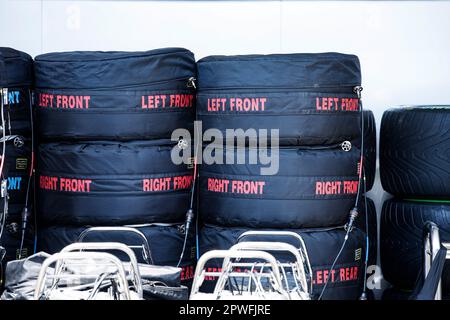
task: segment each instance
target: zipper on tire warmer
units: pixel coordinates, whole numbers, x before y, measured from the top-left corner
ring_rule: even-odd
[[[344,86],[317,86],[295,87],[237,87],[217,87],[199,88],[198,91],[200,92],[223,91],[228,91],[238,93],[263,93],[286,92],[312,92],[335,93],[350,93],[358,97],[360,96],[355,92],[355,88],[361,87],[358,85],[346,85]]]
[[[111,91],[127,89],[135,89],[147,87],[155,85],[159,85],[169,83],[185,82],[187,88],[192,89],[196,89],[196,83],[195,85],[196,78],[192,76],[188,77],[182,77],[178,78],[147,83],[123,86],[110,87],[100,88],[54,88],[36,87],[36,90],[40,91],[43,90],[56,91],[60,90],[69,91],[80,91],[84,90],[89,91],[107,91],[111,90]]]

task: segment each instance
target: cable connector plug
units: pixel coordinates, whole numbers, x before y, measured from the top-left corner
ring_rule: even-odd
[[[26,208],[25,206],[22,212],[22,221],[21,228],[22,232],[25,232],[27,224],[29,213],[27,206]]]
[[[8,88],[0,88],[0,92],[2,99],[3,105],[5,105],[5,106],[9,104],[8,93]]]
[[[187,239],[189,235],[190,229],[190,227],[194,219],[194,215],[192,207],[191,209],[190,207],[186,213],[186,220],[184,230],[184,240],[183,247],[179,260],[177,264],[177,267],[179,267],[181,263],[184,256],[185,251],[187,242]]]
[[[1,181],[0,190],[1,198],[3,198],[7,197],[8,194],[7,189],[8,189],[7,180],[5,179]]]
[[[353,225],[355,221],[359,214],[358,209],[359,208],[355,207],[354,208],[350,210],[349,222],[346,224],[345,229],[349,232],[351,232],[353,229]]]
[[[6,249],[4,247],[0,246],[0,263],[1,263],[6,255]],[[2,284],[1,282],[0,280],[0,284]]]
[[[194,218],[194,214],[192,208],[190,208],[186,213],[185,233],[189,233],[190,227],[192,223]]]

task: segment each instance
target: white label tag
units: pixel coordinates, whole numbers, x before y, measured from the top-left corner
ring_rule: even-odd
[[[3,88],[2,91],[3,104],[6,105],[8,105],[8,90],[7,88]]]
[[[363,249],[359,248],[355,250],[355,261],[359,261],[361,258],[362,254],[362,250]]]

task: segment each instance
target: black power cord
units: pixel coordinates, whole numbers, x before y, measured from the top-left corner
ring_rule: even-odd
[[[184,228],[185,234],[184,241],[181,255],[177,264],[177,267],[179,267],[181,263],[184,256],[187,243],[188,236],[190,232],[190,228],[194,218],[193,206],[195,189],[197,170],[197,162],[195,156],[194,159],[194,173],[191,190],[190,206],[186,213],[185,230]]]
[[[34,127],[33,123],[32,94],[29,89],[29,110],[30,114],[31,132],[31,161],[29,174],[26,194],[25,201],[25,206],[22,212],[22,226],[21,224],[22,229],[21,240],[19,254],[19,259],[23,258],[22,257],[23,246],[26,233],[29,213],[29,198],[31,183],[33,177],[34,165]]]
[[[184,256],[191,225],[195,216],[193,210],[194,205],[194,201],[195,187],[197,179],[197,157],[198,153],[197,150],[198,146],[195,140],[194,142],[195,146],[194,153],[194,172],[192,184],[191,191],[190,203],[189,208],[186,213],[185,230],[184,228],[185,234],[184,241],[182,251],[178,262],[176,267],[179,267],[181,263]],[[187,86],[190,88],[197,89],[195,82],[197,78],[189,77]],[[196,220],[196,226],[197,224],[197,218]],[[195,124],[194,127],[195,129]],[[194,137],[195,139],[195,134]]]
[[[8,96],[4,94],[6,89],[0,88],[0,104],[1,120],[2,142],[2,151],[0,163],[0,173],[1,187],[0,185],[1,191],[1,195],[4,199],[3,212],[0,213],[0,240],[1,240],[6,223],[8,212],[8,197],[7,182],[3,182],[3,171],[5,162],[6,152],[6,132],[5,125],[6,127],[4,116],[4,106],[7,102]]]
[[[363,291],[361,295],[359,300],[367,300],[367,293],[366,295],[367,289],[367,279],[368,259],[370,251],[369,245],[370,247],[369,230],[369,224],[368,220],[369,218],[368,213],[367,196],[364,197],[365,219],[366,243],[366,252],[364,270],[364,284]],[[367,190],[366,185],[366,177],[365,170],[364,168],[363,174],[363,178],[364,182],[363,186],[364,190],[364,194],[366,194]]]
[[[358,209],[361,191],[361,184],[364,183],[363,178],[364,156],[364,120],[363,107],[361,101],[361,95],[362,87],[358,86],[354,88],[354,91],[358,96],[360,104],[361,124],[361,148],[360,152],[359,173],[358,186],[357,193],[354,206],[350,211],[349,216],[349,221],[346,226],[346,233],[342,244],[339,251],[334,260],[329,270],[328,275],[325,280],[325,283],[317,300],[321,300],[328,286],[330,275],[334,269],[336,264],[340,257],[345,247],[350,233],[353,229],[353,225],[355,221],[359,214]]]
[[[192,184],[190,198],[190,203],[189,208],[186,213],[185,230],[184,228],[185,234],[182,251],[179,260],[177,264],[177,267],[179,267],[181,263],[185,253],[185,251],[187,244],[188,234],[189,236],[191,226],[195,216],[193,211],[194,201],[195,187],[197,179],[198,172],[197,171],[198,167],[197,162],[197,149],[195,149],[194,152],[194,171]],[[196,219],[196,223],[197,225],[197,221]]]

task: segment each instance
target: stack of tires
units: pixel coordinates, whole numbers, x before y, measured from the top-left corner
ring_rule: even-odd
[[[395,292],[411,292],[424,273],[423,268],[424,255],[423,248],[425,222],[430,221],[436,223],[440,230],[440,237],[442,242],[450,242],[450,106],[420,106],[388,109],[382,119],[380,137],[380,169],[381,181],[384,189],[396,197],[384,202],[380,226],[380,253],[383,275],[394,287],[385,297],[401,298],[401,295],[390,293]],[[443,295],[450,295],[450,263],[447,262],[444,267],[442,281]]]
[[[134,226],[148,238],[154,262],[159,265],[177,265],[186,239],[186,250],[180,265],[183,269],[182,280],[188,281],[193,274],[194,243],[191,235],[184,235],[184,222],[189,203],[193,174],[191,166],[186,164],[176,165],[171,160],[171,153],[178,141],[171,141],[172,131],[179,128],[191,130],[195,116],[195,92],[190,79],[196,76],[196,66],[193,54],[189,50],[178,48],[169,48],[142,52],[75,52],[43,54],[35,58],[37,129],[39,135],[37,189],[38,198],[37,211],[39,220],[38,245],[41,250],[52,253],[75,241],[81,232],[91,226]],[[89,241],[118,241],[135,245],[138,240],[127,234],[98,234],[89,237]]]
[[[350,211],[355,205],[358,188],[361,152],[361,118],[359,93],[361,81],[359,60],[356,56],[333,53],[313,54],[226,56],[211,56],[198,61],[197,117],[202,123],[205,140],[213,136],[214,143],[204,146],[199,183],[199,208],[202,225],[199,238],[200,254],[213,249],[227,249],[235,243],[239,235],[248,230],[290,230],[301,234],[305,241],[313,269],[313,294],[317,299],[325,283],[329,279],[323,299],[357,299],[362,294],[366,237],[363,230],[356,228],[350,233],[349,239],[333,270],[329,271],[346,235],[344,227],[348,220]],[[375,127],[372,112],[366,112],[365,117],[367,141],[366,154],[367,191],[372,187],[375,165]],[[253,132],[257,138],[257,143],[249,137]],[[369,202],[368,207],[374,212],[373,202]],[[225,139],[217,139],[221,132]],[[232,151],[225,142],[234,146]],[[268,148],[260,147],[266,143]]]
[[[34,238],[33,231],[34,226],[33,203],[33,183],[32,179],[33,169],[32,158],[31,89],[33,82],[33,60],[28,54],[9,48],[0,48],[0,93],[1,105],[0,136],[1,176],[2,186],[0,206],[0,245],[6,250],[3,260],[0,252],[1,268],[5,265],[7,261],[25,257],[33,252],[33,242]],[[0,271],[0,286],[2,281],[2,271]]]

